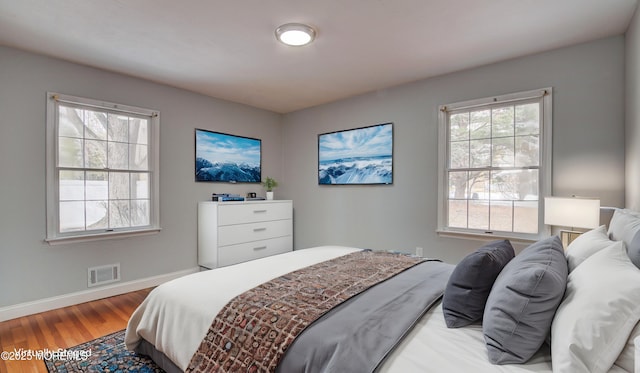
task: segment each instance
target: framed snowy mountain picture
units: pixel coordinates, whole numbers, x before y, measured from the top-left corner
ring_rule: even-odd
[[[261,140],[253,138],[232,135],[200,129],[195,129],[195,181],[243,183],[261,183]]]
[[[318,181],[319,185],[380,184],[393,184],[393,123],[385,123],[376,125],[322,134],[318,135]]]

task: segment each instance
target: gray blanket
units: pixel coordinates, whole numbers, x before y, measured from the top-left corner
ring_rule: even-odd
[[[429,308],[440,299],[454,266],[437,261],[427,261],[411,268],[371,288],[336,307],[309,326],[291,345],[280,362],[277,373],[312,372],[374,372]]]

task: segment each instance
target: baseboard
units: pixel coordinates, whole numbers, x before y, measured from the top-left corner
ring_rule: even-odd
[[[82,303],[95,300],[109,297],[160,285],[165,282],[185,275],[197,272],[200,270],[197,267],[189,269],[122,283],[114,284],[92,289],[62,295],[29,302],[22,303],[5,307],[0,307],[0,322],[16,318]]]

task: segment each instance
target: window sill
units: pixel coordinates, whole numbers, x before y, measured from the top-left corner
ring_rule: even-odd
[[[108,232],[77,236],[58,237],[52,238],[46,238],[44,241],[51,245],[58,245],[72,243],[90,242],[95,241],[129,237],[149,235],[156,234],[161,231],[161,228],[150,228],[148,229],[134,231],[114,232]]]
[[[437,234],[441,237],[450,238],[454,238],[470,240],[483,241],[488,241],[504,239],[508,239],[510,242],[515,243],[530,244],[542,238],[544,234],[540,234],[539,236],[535,237],[525,237],[511,236],[506,234],[496,233],[465,232],[463,231],[441,230],[436,230]]]

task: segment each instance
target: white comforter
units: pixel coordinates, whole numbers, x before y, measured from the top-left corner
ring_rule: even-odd
[[[360,250],[346,247],[326,246],[296,251],[190,275],[168,282],[153,290],[131,317],[127,329],[125,340],[128,349],[132,349],[144,338],[167,356],[181,369],[185,370],[218,311],[235,296],[264,282],[297,269]],[[552,372],[549,351],[540,350],[528,364],[499,366],[488,363],[481,326],[474,326],[449,330],[444,323],[441,306],[437,303],[425,316],[385,363],[381,371],[387,373],[428,372]]]
[[[216,315],[232,298],[269,280],[304,267],[353,252],[360,249],[341,247],[322,247],[296,251],[208,271],[200,272],[170,281],[153,290],[130,318],[125,337],[126,348],[133,349],[142,338],[150,342],[183,370],[185,370]]]

